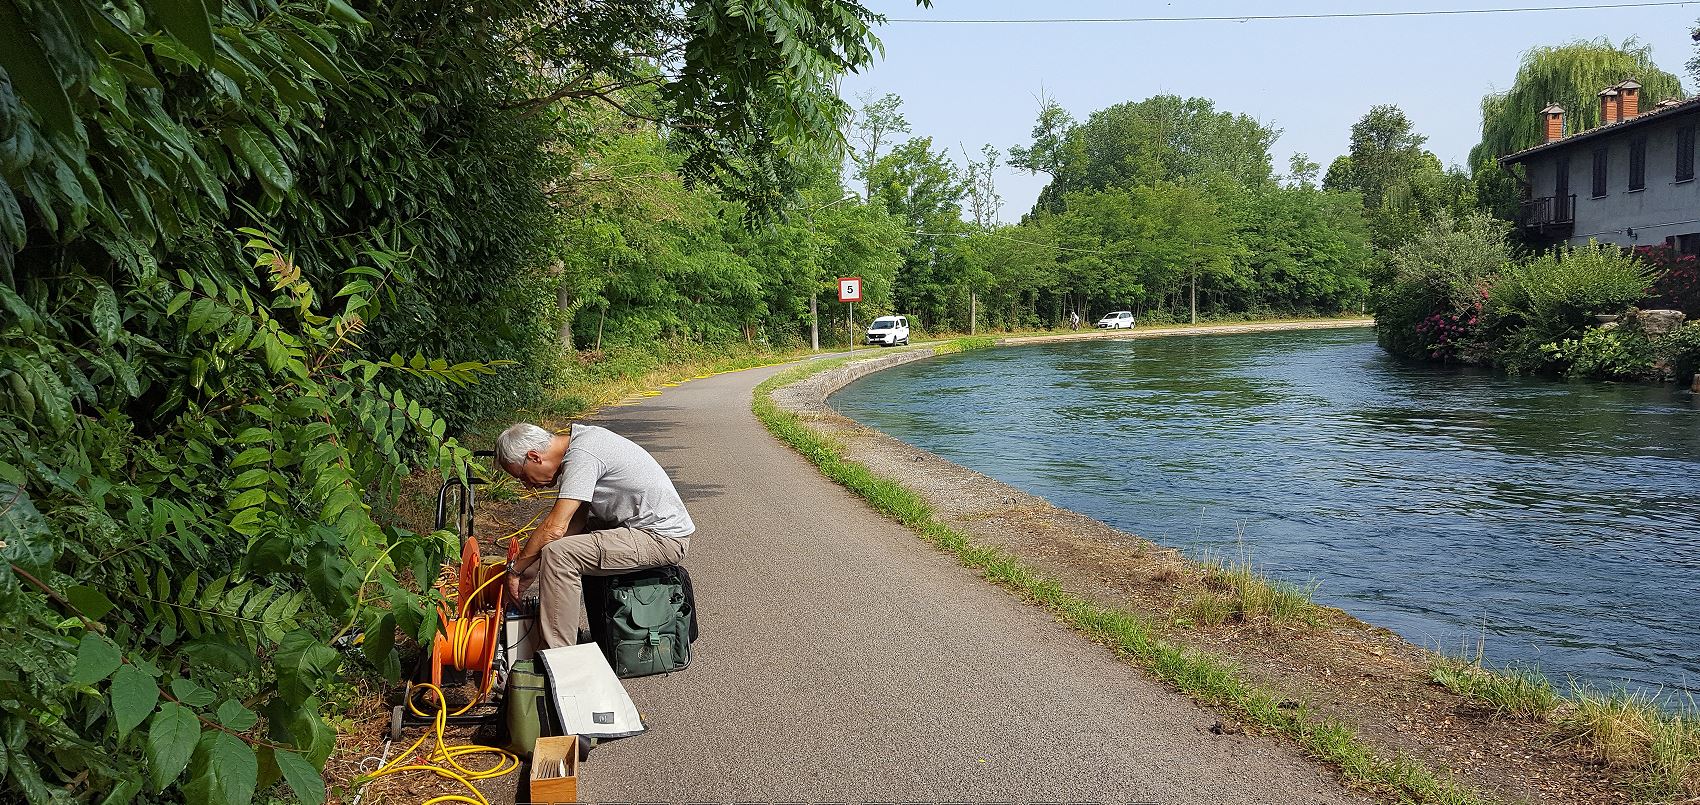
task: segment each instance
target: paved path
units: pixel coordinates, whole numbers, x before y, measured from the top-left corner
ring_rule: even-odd
[[[1311,803],[1362,802],[1344,792],[1331,775],[1279,741],[1209,733],[1216,718],[974,575],[828,481],[764,430],[749,412],[751,389],[779,369],[765,368],[693,381],[636,405],[606,410],[594,419],[646,446],[674,476],[699,528],[687,561],[696,585],[702,632],[693,666],[682,674],[626,681],[652,731],[598,747],[582,770],[580,797],[587,802],[894,802]]]

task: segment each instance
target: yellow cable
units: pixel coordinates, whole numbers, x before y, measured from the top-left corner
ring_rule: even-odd
[[[423,805],[439,805],[452,802],[467,805],[490,805],[489,801],[473,783],[477,781],[504,776],[518,769],[521,763],[517,755],[498,748],[474,744],[451,747],[447,745],[445,735],[447,712],[446,697],[442,689],[433,684],[421,682],[417,686],[434,692],[443,705],[434,714],[434,734],[437,742],[430,754],[418,758],[419,763],[409,763],[416,758],[414,753],[431,734],[423,735],[392,761],[372,774],[372,779],[406,771],[427,771],[463,784],[471,793],[471,797],[461,794],[444,795],[426,801]],[[477,754],[492,754],[496,756],[495,762],[486,769],[468,769],[457,758]],[[421,715],[415,706],[410,693],[407,702],[409,709]]]
[[[531,529],[544,514],[548,513],[549,509],[544,509],[537,512],[526,525],[496,540],[494,544],[501,545],[514,538],[526,531]]]
[[[457,670],[469,670],[468,663],[475,658],[468,657],[471,638],[479,628],[488,631],[485,648],[488,652],[490,642],[502,638],[490,628],[494,622],[487,613],[468,617],[470,607],[484,589],[506,575],[505,569],[495,565],[490,565],[495,571],[468,595],[461,599],[458,616],[455,620],[440,618],[440,622],[450,646],[450,661]],[[478,696],[471,699],[461,708],[447,715],[459,716],[469,711],[488,694],[493,686],[494,676],[487,667],[484,671],[484,684]],[[428,717],[426,713],[421,711],[410,696],[407,703],[408,708],[415,716]],[[442,712],[447,710],[446,698],[442,697],[441,690],[434,685],[429,685],[433,690],[437,690]]]

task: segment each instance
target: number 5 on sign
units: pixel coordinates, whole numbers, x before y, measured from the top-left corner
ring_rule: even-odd
[[[839,287],[839,298],[841,302],[853,302],[862,300],[862,286],[860,278],[851,277],[838,279]]]

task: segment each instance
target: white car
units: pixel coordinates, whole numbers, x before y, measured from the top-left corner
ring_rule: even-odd
[[[866,334],[866,343],[880,346],[908,345],[910,337],[910,328],[906,316],[883,316],[877,318],[870,324]]]
[[[1111,312],[1097,322],[1096,327],[1102,329],[1133,329],[1135,322],[1134,313],[1125,310]]]

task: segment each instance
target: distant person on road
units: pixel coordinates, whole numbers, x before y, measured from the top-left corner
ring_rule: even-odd
[[[495,448],[497,465],[531,489],[555,488],[556,503],[529,538],[508,570],[507,593],[516,602],[534,580],[540,588],[540,624],[547,647],[575,645],[583,609],[582,582],[583,575],[610,575],[679,563],[686,553],[695,527],[670,478],[654,458],[639,445],[602,427],[574,424],[567,432],[555,434],[533,424],[519,422],[499,435]]]
[[[1078,330],[1081,323],[1081,318],[1078,311],[1072,311],[1070,317],[1070,330]]]

